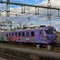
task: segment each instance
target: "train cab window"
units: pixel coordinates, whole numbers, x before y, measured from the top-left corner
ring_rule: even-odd
[[[20,33],[19,31],[18,36],[21,36],[21,32]]]
[[[22,36],[25,36],[24,32],[22,32]]]
[[[34,32],[31,32],[31,36],[34,36]]]
[[[17,36],[17,32],[15,32],[15,36]]]
[[[27,33],[26,31],[26,36],[30,36],[28,31]]]

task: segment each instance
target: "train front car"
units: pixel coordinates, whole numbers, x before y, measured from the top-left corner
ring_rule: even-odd
[[[57,42],[57,33],[55,28],[51,26],[49,26],[44,29],[45,33],[46,40],[47,44],[51,45],[55,45]]]

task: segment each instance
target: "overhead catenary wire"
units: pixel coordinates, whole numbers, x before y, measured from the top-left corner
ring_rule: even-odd
[[[51,4],[50,0],[48,0],[47,6],[48,7],[44,6],[32,5],[20,3],[12,2],[9,1],[11,0],[7,0],[7,2],[4,2],[3,0],[1,1],[0,2],[1,3],[6,3],[7,5],[7,10],[6,8],[7,16],[8,19],[10,12],[9,7],[10,9],[10,5],[8,4],[18,5],[22,7],[21,12],[22,14],[26,13],[26,6],[30,6],[28,7],[32,6],[30,7],[35,7],[35,13],[38,14],[39,14],[39,8],[46,8],[47,10],[47,14],[48,18],[50,21],[50,27],[51,25],[51,17],[52,13],[51,15],[51,9],[59,10],[58,11],[58,15],[59,17],[59,12],[60,8],[56,8],[51,6]],[[30,16],[28,16],[28,20],[30,20]],[[14,14],[17,16],[18,14]],[[8,7],[8,5],[9,5],[9,6]],[[21,14],[19,14],[19,15],[20,15]]]

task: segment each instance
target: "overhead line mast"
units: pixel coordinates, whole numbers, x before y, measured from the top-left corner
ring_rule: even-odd
[[[50,21],[50,27],[51,25],[51,11],[50,7],[51,9],[51,4],[50,0],[48,0],[47,6],[49,7],[47,10],[47,16]]]

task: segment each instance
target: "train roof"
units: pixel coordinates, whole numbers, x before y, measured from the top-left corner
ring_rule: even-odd
[[[20,31],[30,31],[37,30],[41,30],[48,29],[48,27],[25,27],[25,28],[14,30],[13,30],[9,32]]]
[[[51,27],[54,28],[51,26],[43,26],[39,27],[38,25],[38,27],[36,26],[34,27],[27,27],[20,29],[13,30],[9,31],[4,31],[7,32],[14,32],[18,31],[16,32],[21,31],[30,31],[41,30],[45,30]]]

